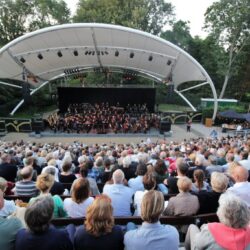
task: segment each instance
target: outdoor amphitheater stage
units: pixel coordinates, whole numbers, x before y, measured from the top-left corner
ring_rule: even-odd
[[[55,134],[52,132],[48,134],[44,134],[40,137],[36,137],[35,134],[25,133],[9,133],[4,136],[0,138],[0,140],[5,141],[15,141],[22,140],[26,142],[47,143],[71,143],[77,141],[89,145],[95,143],[107,143],[105,144],[114,143],[138,143],[142,141],[146,141],[149,137],[152,142],[163,141],[163,140],[170,141],[175,141],[180,142],[186,139],[188,140],[192,138],[203,137],[208,137],[211,131],[214,129],[218,132],[219,138],[221,135],[220,128],[214,127],[208,128],[201,124],[192,124],[192,128],[190,133],[186,133],[186,127],[184,124],[172,125],[171,130],[172,134],[169,138],[168,136],[154,133],[150,134],[71,134],[61,134],[59,133]]]

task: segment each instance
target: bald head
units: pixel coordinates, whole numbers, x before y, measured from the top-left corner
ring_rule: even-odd
[[[33,170],[31,167],[27,166],[28,167],[24,167],[20,172],[21,175],[24,180],[29,179],[31,179],[32,178]]]
[[[124,179],[124,174],[122,170],[119,169],[117,170],[113,173],[112,179],[113,177],[114,184],[122,184]]]
[[[236,183],[237,182],[244,182],[248,180],[248,170],[245,168],[239,165],[235,166],[232,170],[232,176]]]

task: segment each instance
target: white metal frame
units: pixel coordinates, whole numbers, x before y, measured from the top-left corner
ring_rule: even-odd
[[[191,56],[186,52],[175,45],[161,38],[145,32],[125,27],[114,25],[107,24],[89,23],[76,23],[72,24],[67,24],[49,27],[26,34],[14,40],[6,45],[0,49],[0,54],[7,50],[18,43],[25,40],[37,35],[50,31],[50,32],[63,29],[76,28],[89,28],[93,31],[94,28],[111,29],[117,29],[144,36],[158,41],[169,46],[178,51],[178,53],[183,55],[194,64],[200,71],[206,80],[207,81],[197,85],[181,91],[175,90],[175,92],[193,109],[191,110],[196,110],[194,106],[190,102],[182,93],[197,87],[200,87],[206,84],[209,84],[213,94],[214,102],[214,111],[212,119],[214,120],[216,116],[218,106],[217,99],[217,94],[213,83],[210,77],[204,68]],[[32,95],[52,80],[61,77],[65,74],[59,74],[47,81],[41,81],[41,85],[35,89],[31,91],[31,95]],[[135,69],[134,70],[158,80],[163,81],[162,77],[157,77],[155,72],[143,72],[143,69]],[[12,109],[11,115],[13,115],[19,107],[23,104],[24,100],[21,100],[13,110]],[[107,48],[112,49],[110,46],[106,47],[101,45],[97,48]],[[159,54],[159,56],[163,56],[171,58],[169,55]],[[96,45],[94,41],[93,47],[96,51]],[[87,68],[92,68],[92,65],[86,65]],[[89,46],[81,46],[86,50]],[[39,51],[30,51],[29,53],[36,53]],[[119,48],[122,49],[128,50],[131,48]],[[150,51],[144,51],[151,54],[153,53]],[[178,58],[172,58],[172,60],[178,60]],[[95,38],[95,34],[93,34],[93,41]],[[73,48],[67,47],[67,49],[75,49]],[[135,52],[136,50],[134,47],[133,49]],[[53,69],[53,71],[57,71],[58,70]],[[60,49],[59,47],[54,49]],[[108,67],[105,64],[104,67]],[[99,65],[102,66],[102,64]],[[113,48],[114,49],[118,48]]]

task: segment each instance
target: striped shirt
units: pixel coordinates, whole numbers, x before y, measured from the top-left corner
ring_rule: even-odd
[[[18,181],[15,186],[16,194],[19,195],[32,196],[36,196],[38,193],[38,191],[36,187],[36,182],[30,181]]]

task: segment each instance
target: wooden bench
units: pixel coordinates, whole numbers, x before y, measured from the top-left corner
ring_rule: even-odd
[[[213,222],[217,222],[218,218],[216,214],[214,213],[208,213],[210,214],[206,214],[191,216],[164,216],[160,217],[160,222],[163,224],[167,224],[176,226],[194,224],[199,223],[201,220],[205,222],[203,223]],[[85,218],[86,217],[81,217],[83,218],[56,218],[52,219],[51,223],[55,226],[62,227],[62,226],[66,226],[70,224],[73,224],[77,226],[79,225],[83,225]],[[117,225],[127,225],[128,222],[132,222],[138,225],[142,224],[143,221],[142,221],[141,217],[135,216],[127,216],[125,217],[114,217],[116,226]]]

